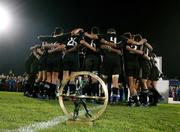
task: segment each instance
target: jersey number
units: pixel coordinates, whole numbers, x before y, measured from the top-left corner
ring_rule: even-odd
[[[117,43],[117,38],[115,37],[110,37],[110,41],[116,43]]]
[[[96,48],[96,45],[92,39],[90,46]]]
[[[74,40],[77,38],[73,38],[71,37],[67,44],[67,46],[76,46],[77,44],[78,43]]]

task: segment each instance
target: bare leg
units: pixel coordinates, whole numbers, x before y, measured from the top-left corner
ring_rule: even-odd
[[[47,78],[47,74],[46,71],[43,71],[43,76],[42,81],[45,82]]]
[[[130,96],[136,95],[137,93],[135,87],[135,83],[133,82],[135,82],[133,77],[131,76],[129,76],[128,79],[130,91]]]
[[[42,81],[43,73],[44,72],[40,71],[38,73],[37,80],[36,78],[35,82],[39,82]]]
[[[50,83],[52,82],[52,76],[51,72],[47,72],[47,82]]]

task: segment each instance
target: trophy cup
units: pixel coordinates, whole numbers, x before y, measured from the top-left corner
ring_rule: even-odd
[[[72,75],[68,78],[67,79],[62,81],[59,91],[59,103],[61,108],[64,113],[68,118],[66,122],[67,125],[73,125],[75,124],[83,126],[86,125],[91,126],[93,125],[95,120],[99,118],[105,110],[108,102],[108,91],[106,86],[103,80],[98,76],[97,75],[90,72],[82,71],[83,72],[78,72]],[[72,91],[72,86],[74,87]]]

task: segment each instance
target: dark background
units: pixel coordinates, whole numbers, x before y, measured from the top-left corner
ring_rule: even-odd
[[[133,33],[140,33],[145,39],[146,37],[148,41],[153,47],[158,56],[162,56],[163,64],[163,71],[165,75],[169,78],[174,78],[180,77],[180,69],[179,71],[180,63],[179,61],[180,55],[180,3],[178,0],[174,1],[173,0],[159,1],[148,0],[144,1],[136,0],[112,0],[108,1],[96,0],[86,0],[82,1],[74,0],[70,1],[58,0],[0,0],[0,4],[4,4],[7,5],[11,12],[14,19],[12,27],[5,32],[7,33],[0,33],[0,73],[7,73],[11,68],[15,73],[19,74],[24,72],[24,63],[25,59],[29,53],[29,46],[40,43],[37,39],[37,35],[50,34],[54,29],[54,27],[61,26],[67,31],[68,31],[76,27],[82,27],[88,29],[92,26],[99,26],[101,31],[101,32],[105,32],[107,28],[112,27],[116,29],[119,34],[129,31]]]

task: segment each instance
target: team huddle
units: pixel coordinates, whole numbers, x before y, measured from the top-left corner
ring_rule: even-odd
[[[156,106],[161,96],[156,89],[156,83],[160,76],[160,73],[156,65],[155,57],[157,56],[153,52],[153,47],[139,34],[132,34],[128,32],[121,35],[117,34],[116,30],[110,27],[105,34],[100,34],[98,27],[92,27],[90,33],[81,28],[77,28],[67,33],[64,33],[63,28],[56,27],[52,35],[46,36],[38,36],[38,39],[43,43],[39,45],[35,45],[30,48],[31,52],[26,61],[26,72],[30,75],[29,82],[25,90],[25,95],[36,97],[54,99],[58,96],[57,91],[57,85],[60,85],[62,80],[79,71],[89,71],[101,77],[106,84],[109,84],[108,88],[110,103],[115,104],[119,101],[118,98],[122,85],[129,88],[130,92],[130,96],[128,100],[128,106]],[[92,78],[84,77],[88,84],[82,94],[93,96],[103,96],[103,92],[99,90],[100,88],[98,81]],[[75,80],[72,78],[64,88],[64,95],[68,92],[74,95],[77,89]]]

